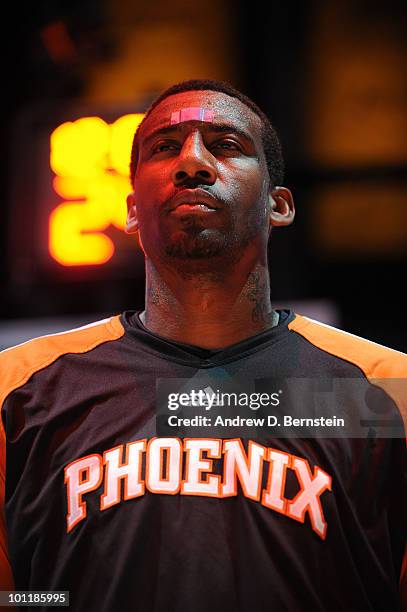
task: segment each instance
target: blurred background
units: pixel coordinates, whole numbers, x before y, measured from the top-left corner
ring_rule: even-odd
[[[40,334],[60,331],[133,308],[144,307],[144,262],[135,238],[124,234],[125,198],[130,188],[127,174],[132,134],[150,101],[167,86],[188,78],[224,79],[253,98],[270,117],[281,138],[287,168],[285,184],[293,191],[298,211],[294,226],[275,231],[270,247],[273,302],[399,350],[407,351],[404,286],[407,252],[407,6],[403,0],[306,1],[280,2],[205,0],[195,4],[187,0],[76,0],[62,1],[40,0],[8,7],[9,18],[3,24],[3,95],[1,165],[1,260],[0,345],[2,349]]]

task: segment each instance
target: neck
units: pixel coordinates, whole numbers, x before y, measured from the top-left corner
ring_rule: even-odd
[[[151,331],[169,339],[210,349],[223,348],[261,332],[277,324],[278,316],[272,309],[270,299],[270,283],[266,257],[263,261],[248,262],[239,261],[239,266],[220,272],[207,272],[196,274],[182,275],[176,270],[154,263],[150,259],[146,259],[146,307],[140,318],[144,325]]]

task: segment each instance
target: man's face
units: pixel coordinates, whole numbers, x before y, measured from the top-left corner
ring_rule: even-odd
[[[240,101],[223,93],[210,91],[188,91],[167,97],[152,112],[143,125],[139,134],[139,153],[133,194],[129,197],[129,219],[136,220],[143,249],[147,257],[165,262],[187,260],[191,263],[204,260],[209,263],[239,259],[248,245],[256,241],[264,247],[269,236],[268,207],[269,177],[261,139],[261,119]],[[212,121],[186,120],[171,126],[171,117],[174,111],[199,107],[214,113]]]

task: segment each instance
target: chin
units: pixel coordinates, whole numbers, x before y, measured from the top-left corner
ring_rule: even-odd
[[[242,245],[237,243],[232,236],[222,234],[218,231],[210,230],[206,230],[195,236],[180,234],[172,237],[174,238],[165,244],[164,256],[167,264],[172,262],[179,272],[189,277],[198,274],[213,275],[221,277],[229,273],[230,267],[237,263],[243,255]]]
[[[168,240],[164,242],[165,246],[165,253],[168,257],[188,260],[190,259],[195,260],[213,258],[219,257],[226,253],[228,248],[228,241],[225,235],[216,230],[205,229],[195,233],[182,231],[175,234]]]

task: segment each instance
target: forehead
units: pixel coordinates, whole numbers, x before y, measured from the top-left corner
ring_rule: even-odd
[[[238,99],[221,92],[205,90],[201,91],[188,91],[168,96],[153,110],[142,126],[140,136],[141,141],[154,131],[161,128],[170,126],[172,113],[183,109],[200,107],[213,112],[213,124],[227,123],[244,130],[250,134],[255,142],[261,143],[261,120],[255,113]],[[204,122],[205,129],[210,129],[211,122]],[[192,122],[185,122],[192,126]]]

